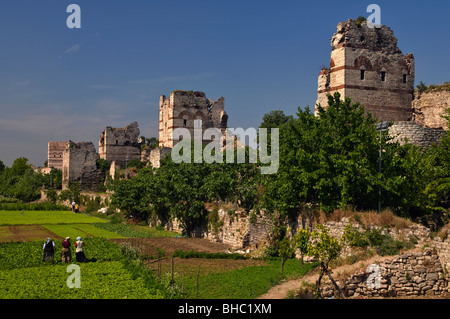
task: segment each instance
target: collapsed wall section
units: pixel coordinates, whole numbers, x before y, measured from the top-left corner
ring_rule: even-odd
[[[434,144],[439,144],[442,137],[447,132],[443,129],[435,129],[424,126],[416,122],[406,121],[399,122],[395,122],[392,126],[389,127],[389,135],[393,138],[391,142],[397,142],[402,145],[407,144],[411,144],[422,147],[428,147]]]
[[[445,114],[446,110],[450,108],[450,85],[437,87],[435,89],[423,92],[416,91],[413,103],[414,115],[414,120],[419,123],[430,128],[448,130],[448,124],[446,119],[441,116]]]
[[[63,190],[68,188],[71,182],[79,182],[83,190],[91,190],[96,191],[100,185],[101,181],[101,173],[97,166],[97,160],[100,158],[92,142],[86,142],[74,143],[73,141],[69,141],[66,145],[63,157],[63,167],[62,182]]]
[[[123,128],[115,128],[108,126],[102,133],[99,139],[99,158],[106,160],[110,163],[114,161],[119,167],[124,167],[129,161],[141,158],[141,150],[138,141],[140,135],[140,131],[137,122],[134,122]]]

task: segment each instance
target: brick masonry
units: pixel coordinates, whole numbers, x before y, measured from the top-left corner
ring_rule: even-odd
[[[141,152],[140,145],[138,142],[140,131],[137,122],[134,122],[124,128],[113,128],[109,126],[102,132],[99,141],[99,157],[106,160],[110,163],[114,161],[120,167],[124,168],[127,162],[137,159],[141,160]]]
[[[52,167],[56,169],[62,170],[63,168],[63,157],[64,151],[68,142],[62,141],[49,141],[48,144],[48,162],[47,167],[51,168]]]
[[[357,272],[344,281],[337,281],[337,284],[344,293],[346,297],[352,298],[369,297],[367,298],[388,297],[427,296],[435,296],[449,292],[449,285],[437,253],[432,249],[425,249],[421,251],[405,253],[382,262],[371,265],[364,271]],[[334,287],[330,282],[328,278],[324,278],[324,283],[322,291],[323,296],[327,298],[338,295]]]
[[[101,173],[97,166],[97,161],[99,156],[92,142],[84,142],[76,143],[69,141],[66,145],[63,157],[63,165],[62,184],[63,190],[68,188],[71,182],[80,182],[81,186],[83,190],[91,190],[96,191],[100,185],[101,179]]]
[[[438,89],[440,88],[426,92],[421,93],[417,91],[415,93],[415,98],[413,102],[414,114],[414,120],[418,123],[427,127],[435,129],[443,129],[448,130],[447,120],[442,117],[446,109],[450,108],[450,89]]]
[[[175,145],[173,133],[176,128],[185,128],[189,130],[193,139],[194,135],[194,120],[202,120],[202,131],[212,127],[220,129],[224,133],[227,126],[228,116],[224,109],[224,98],[221,97],[217,100],[208,99],[204,92],[196,91],[183,91],[180,90],[172,92],[169,98],[163,95],[160,97],[159,130],[159,146],[171,148]]]
[[[398,142],[403,145],[407,143],[416,145],[422,147],[428,147],[434,143],[439,144],[442,137],[446,132],[444,129],[438,128],[430,128],[420,124],[416,122],[396,122],[391,126],[389,128],[389,135],[393,138],[392,141],[394,142]]]
[[[338,24],[337,29],[331,40],[332,49],[329,69],[324,69],[320,72],[318,82],[318,97],[316,102],[326,109],[327,103],[327,95],[338,91],[342,97],[350,97],[354,103],[358,102],[376,118],[381,121],[405,121],[410,119],[412,115],[412,102],[414,89],[415,67],[415,61],[412,54],[403,55],[397,45],[397,41],[391,29],[385,26],[372,29],[367,27],[366,21],[359,26],[353,19]]]

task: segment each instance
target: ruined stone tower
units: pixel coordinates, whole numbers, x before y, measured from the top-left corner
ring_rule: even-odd
[[[134,122],[124,128],[113,128],[109,126],[103,131],[99,139],[99,155],[101,159],[105,159],[110,163],[114,162],[121,167],[125,167],[126,163],[135,159],[141,160],[141,150],[138,142],[140,131],[137,122]]]
[[[62,186],[63,190],[68,188],[72,182],[79,182],[82,189],[85,190],[97,190],[100,184],[101,178],[101,173],[97,166],[97,161],[99,157],[94,145],[92,142],[83,142],[77,143],[70,141],[65,144],[65,148],[63,156]]]
[[[64,151],[68,142],[62,141],[49,141],[48,144],[48,150],[47,167],[62,170],[63,168],[63,157]]]
[[[222,97],[215,101],[207,98],[204,92],[182,91],[178,90],[172,92],[169,98],[163,95],[161,96],[159,105],[160,109],[159,116],[159,146],[171,148],[175,145],[173,138],[173,131],[178,128],[187,128],[191,132],[191,136],[194,137],[194,120],[202,120],[202,130],[213,127],[220,129],[223,133],[227,126],[228,116],[224,109],[224,98]]]
[[[329,69],[322,69],[319,76],[318,85],[318,98],[316,103],[325,108],[328,104],[327,94],[341,93],[341,97],[350,97],[353,103],[358,102],[365,107],[366,111],[370,111],[374,117],[381,121],[408,121],[412,115],[412,103],[414,91],[415,66],[413,54],[403,55],[397,45],[397,40],[391,29],[385,26],[378,28],[369,28],[366,22],[358,23],[354,20],[350,19],[337,25],[337,31],[331,39],[332,52]]]

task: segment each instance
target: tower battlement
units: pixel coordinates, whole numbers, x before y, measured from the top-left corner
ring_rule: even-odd
[[[224,132],[227,126],[228,116],[224,109],[224,99],[222,96],[217,100],[207,99],[205,92],[195,91],[184,91],[178,90],[172,92],[169,98],[163,95],[160,97],[159,128],[159,143],[160,147],[165,147],[172,148],[175,144],[173,138],[173,133],[176,128],[188,128],[192,136],[194,132],[194,120],[202,120],[202,130],[213,127],[219,129]]]
[[[358,102],[377,119],[381,121],[406,121],[412,118],[412,103],[414,91],[415,69],[415,60],[412,54],[403,55],[402,51],[397,47],[397,40],[391,29],[385,26],[378,28],[369,28],[366,22],[358,23],[354,20],[350,19],[337,25],[337,30],[331,40],[332,49],[329,69],[324,69],[320,72],[318,82],[318,98],[316,103],[326,108],[327,104],[327,95],[338,91],[343,97],[350,97],[354,103]]]

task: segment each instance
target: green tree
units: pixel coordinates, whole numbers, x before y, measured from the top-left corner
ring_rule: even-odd
[[[311,234],[307,229],[298,229],[297,233],[295,234],[293,239],[295,248],[299,249],[301,257],[301,262],[303,265],[304,259],[304,254],[305,256],[308,252],[308,245]]]
[[[278,253],[282,260],[281,267],[281,274],[283,274],[285,261],[292,257],[295,251],[295,248],[293,244],[293,242],[286,234],[286,236],[282,238],[279,242],[278,247]]]
[[[271,111],[263,116],[263,120],[260,126],[260,128],[278,128],[280,127],[287,122],[293,119],[293,116],[289,115],[285,115],[283,111],[281,110],[273,110],[275,111]]]
[[[358,103],[352,104],[350,99],[341,100],[338,92],[333,95],[328,96],[328,107],[325,109],[318,105],[318,117],[308,107],[304,110],[299,108],[297,118],[287,121],[280,129],[280,167],[278,173],[267,177],[264,181],[266,188],[264,199],[265,206],[270,210],[277,210],[281,213],[281,217],[298,215],[306,204],[320,205],[321,209],[328,211],[350,205],[363,209],[376,207],[378,186],[380,185],[378,169],[379,139],[374,120],[370,114],[365,114],[364,109]],[[386,146],[387,137],[383,136],[381,143]]]
[[[121,210],[125,212],[126,217],[134,217],[141,220],[147,220],[150,210],[150,203],[148,199],[149,195],[148,194],[153,191],[152,186],[152,180],[153,174],[151,169],[143,169],[137,176],[131,179],[117,181],[114,186],[114,192],[112,196],[112,204],[118,206]]]
[[[341,243],[334,237],[329,234],[327,229],[323,225],[317,224],[315,230],[311,233],[311,237],[308,246],[307,251],[308,255],[313,257],[319,260],[320,264],[320,272],[319,277],[316,284],[318,296],[321,298],[320,285],[321,287],[321,280],[324,274],[328,275],[334,285],[341,294],[342,298],[344,296],[342,292],[328,271],[330,262],[338,258],[340,255],[342,248]]]
[[[53,188],[49,188],[46,192],[47,197],[47,201],[56,205],[58,196],[56,190]]]
[[[15,176],[23,176],[27,171],[32,170],[31,165],[27,163],[28,161],[28,159],[24,157],[20,157],[20,158],[15,159],[11,167],[11,174]]]
[[[106,160],[104,159],[99,159],[96,161],[96,165],[97,167],[101,172],[103,176],[106,176],[109,171],[110,167],[111,164]]]
[[[165,179],[166,183],[165,195],[170,205],[170,210],[171,216],[179,220],[184,231],[187,236],[192,236],[197,227],[205,227],[207,223],[207,218],[208,212],[204,204],[208,199],[208,195],[203,182],[205,178],[210,172],[210,166],[205,163],[194,164],[192,163],[174,163],[169,155],[166,157],[157,173],[158,177]]]

